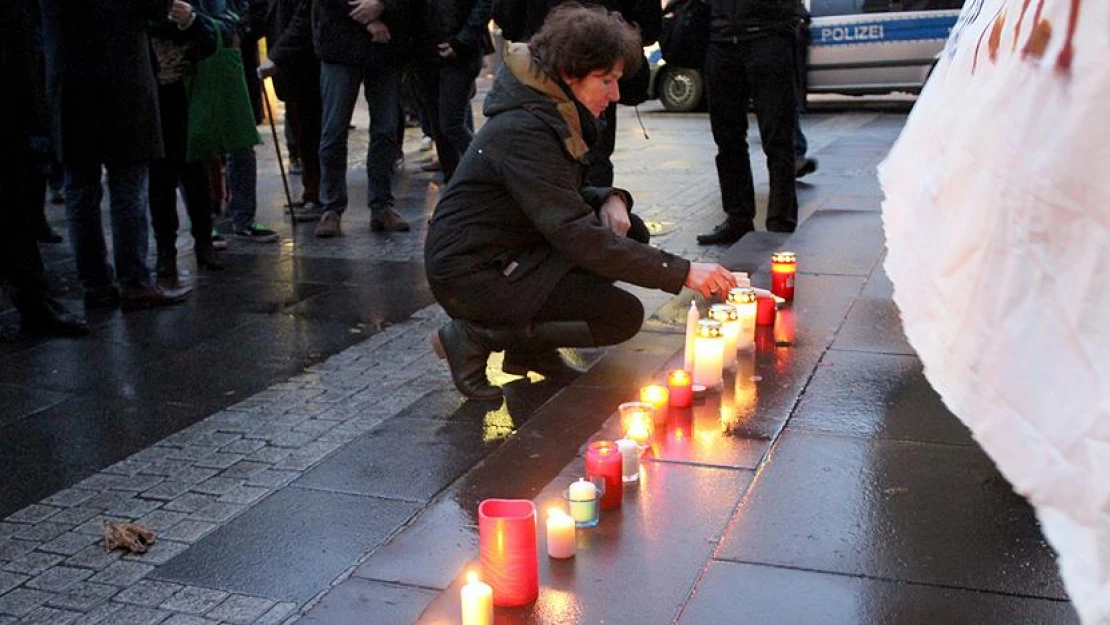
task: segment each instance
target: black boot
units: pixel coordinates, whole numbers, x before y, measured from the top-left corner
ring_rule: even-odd
[[[89,328],[85,320],[72,313],[54,299],[46,295],[42,295],[34,304],[20,309],[22,322],[21,327],[23,332],[41,336],[74,337],[89,335]]]
[[[215,250],[211,245],[206,246],[199,246],[195,248],[195,253],[198,269],[214,271],[224,270],[227,266],[223,261],[219,259]]]
[[[586,322],[542,322],[535,325],[525,334],[506,348],[502,369],[506,373],[523,376],[532,371],[559,383],[568,383],[581,375],[584,371],[567,363],[558,351],[558,347],[593,347],[597,344]]]
[[[439,357],[447,360],[454,384],[461,393],[470,399],[482,401],[499,400],[502,396],[501,389],[490,384],[486,374],[487,359],[491,353],[503,349],[506,342],[514,333],[510,331],[494,330],[482,327],[464,320],[453,319],[438,330],[431,339],[433,349]]]

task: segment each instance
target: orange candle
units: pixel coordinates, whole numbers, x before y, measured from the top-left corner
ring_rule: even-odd
[[[666,423],[666,409],[669,403],[669,392],[667,388],[659,385],[651,385],[642,388],[640,392],[640,401],[652,405],[655,411],[655,420],[656,424]]]

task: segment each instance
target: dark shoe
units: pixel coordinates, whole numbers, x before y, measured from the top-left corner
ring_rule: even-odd
[[[226,263],[219,259],[214,248],[215,247],[200,247],[195,249],[195,253],[198,269],[216,271],[220,271],[226,269]]]
[[[818,163],[816,159],[802,157],[795,159],[795,178],[801,178],[811,173],[814,173],[818,168]]]
[[[420,165],[420,170],[426,172],[437,172],[441,171],[441,165],[439,159],[434,157],[426,162]]]
[[[89,335],[90,330],[85,320],[70,312],[57,301],[47,297],[43,301],[41,306],[37,306],[36,312],[22,317],[21,330],[26,333],[42,336],[65,337],[76,337]]]
[[[565,360],[557,349],[553,349],[537,352],[510,349],[506,350],[502,366],[502,371],[511,375],[526,376],[528,372],[533,372],[541,375],[545,378],[562,383],[569,383],[584,373],[584,370],[574,367]]]
[[[766,223],[766,228],[768,232],[783,233],[793,233],[796,228],[796,222],[786,220],[769,218]]]
[[[707,245],[720,244],[730,245],[737,242],[745,235],[753,231],[754,227],[750,225],[740,224],[736,222],[729,220],[715,227],[711,233],[699,235],[696,237],[699,244]]]
[[[493,350],[478,336],[471,332],[472,324],[459,320],[451,320],[432,335],[431,342],[433,349],[439,358],[447,360],[452,379],[456,387],[462,394],[470,399],[482,401],[490,401],[499,400],[502,396],[501,389],[490,384],[486,374],[487,359]]]
[[[341,235],[341,218],[340,214],[330,210],[323,213],[315,229],[315,236],[319,238],[331,238]]]
[[[291,207],[291,212],[294,222],[304,222],[319,221],[324,213],[323,207],[317,203],[313,202],[305,202],[307,203],[296,204]]]
[[[235,229],[234,236],[240,240],[261,243],[267,243],[279,241],[279,235],[264,225],[252,221],[251,223],[244,227]]]
[[[159,253],[156,264],[156,275],[158,279],[172,283],[176,283],[179,277],[176,259],[176,249],[172,254],[166,253]]]
[[[370,226],[371,231],[379,232],[410,231],[410,224],[405,220],[389,206],[385,206],[384,208],[372,209],[371,215]]]
[[[86,290],[84,294],[84,301],[86,310],[95,309],[105,309],[114,308],[120,305],[121,300],[120,293],[117,287],[113,285]]]
[[[181,287],[175,288],[157,284],[140,290],[120,293],[120,303],[123,310],[127,311],[174,305],[184,302],[192,291],[191,287]]]
[[[228,243],[224,237],[218,232],[216,228],[213,228],[211,235],[211,244],[213,249],[220,250],[224,250],[228,248]]]

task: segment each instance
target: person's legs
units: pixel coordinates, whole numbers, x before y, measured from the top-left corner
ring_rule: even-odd
[[[109,204],[115,266],[122,292],[145,290],[152,282],[146,260],[148,252],[149,225],[147,214],[148,180],[148,165],[144,164],[108,165]]]
[[[370,227],[372,231],[409,231],[410,225],[393,210],[394,198],[391,190],[394,159],[400,149],[396,131],[401,120],[400,116],[401,106],[400,100],[401,70],[396,67],[383,67],[368,75],[364,84],[364,90],[370,113],[370,141],[367,160],[367,173],[369,182],[368,203],[371,213]]]
[[[156,272],[160,279],[177,280],[177,258],[176,241],[180,224],[177,209],[177,189],[183,167],[186,150],[187,120],[187,98],[184,85],[180,83],[158,86],[159,107],[165,157],[151,161],[149,175],[149,203],[150,221],[156,243],[157,255]]]
[[[181,188],[191,225],[191,233],[194,240],[194,249],[197,265],[199,269],[221,270],[226,266],[216,256],[212,240],[213,222],[212,216],[213,202],[209,189],[207,164],[203,162],[184,163],[181,174]]]
[[[752,97],[769,174],[769,193],[766,226],[769,231],[782,232],[793,232],[797,221],[797,204],[794,167],[796,108],[794,58],[792,54],[793,39],[786,36],[773,35],[750,41],[745,71],[752,81]]]
[[[254,148],[250,146],[229,152],[227,173],[230,196],[228,211],[231,217],[234,231],[238,232],[254,222],[257,209],[257,159]]]
[[[365,71],[364,67],[321,62],[320,86],[322,107],[321,135],[319,147],[319,157],[321,173],[320,196],[322,211],[330,213],[329,226],[324,232],[319,232],[322,225],[318,225],[317,236],[334,236],[340,233],[339,221],[348,204],[346,179],[347,171],[347,148],[348,128]]]
[[[481,56],[475,55],[471,58],[462,59],[440,66],[438,74],[438,127],[440,136],[437,140],[437,150],[443,174],[444,182],[448,182],[473,138],[473,133],[466,123],[474,82],[481,69]]]
[[[298,135],[301,146],[303,200],[307,203],[318,204],[320,200],[321,175],[319,149],[321,132],[321,97],[319,89],[319,81],[315,80],[303,90],[297,103]]]
[[[741,45],[713,45],[709,47],[705,71],[711,129],[718,151],[716,161],[723,208],[727,219],[711,233],[697,236],[700,244],[731,244],[753,229],[755,210],[755,194],[747,143],[747,103],[749,95]]]
[[[108,261],[106,244],[104,239],[100,205],[102,197],[101,179],[102,167],[98,164],[70,164],[66,166],[65,181],[65,191],[67,224],[70,242],[74,253],[79,279],[86,292],[87,300],[91,295],[90,303],[98,304],[96,294],[105,293],[113,288],[115,279],[112,265]]]
[[[370,139],[367,156],[368,196],[368,204],[372,211],[392,205],[394,200],[391,190],[392,165],[399,148],[396,133],[399,121],[400,110],[400,83],[401,73],[399,68],[386,66],[375,70],[366,76],[363,87],[370,114]]]
[[[611,103],[602,115],[602,125],[596,142],[590,149],[589,155],[590,163],[586,178],[586,184],[591,186],[604,187],[612,186],[614,179],[614,170],[612,160],[612,155],[615,149],[615,140],[617,125],[617,103]]]

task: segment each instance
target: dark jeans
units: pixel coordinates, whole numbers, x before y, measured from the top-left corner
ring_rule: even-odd
[[[466,121],[471,98],[475,90],[474,83],[482,67],[482,56],[475,54],[447,62],[431,61],[422,63],[419,69],[424,113],[432,131],[444,181],[449,181],[474,136]]]
[[[214,209],[206,162],[185,163],[189,111],[184,83],[178,83],[158,86],[159,102],[165,157],[154,161],[150,164],[149,201],[151,221],[159,256],[166,258],[175,258],[177,234],[180,225],[177,207],[177,189],[180,184],[191,226],[191,233],[199,250],[211,247],[212,215]]]
[[[370,68],[359,65],[349,65],[321,62],[321,82],[322,121],[319,153],[321,172],[320,199],[324,209],[342,214],[348,203],[346,178],[348,128],[361,86],[364,90],[370,114],[370,139],[366,164],[368,179],[368,204],[372,210],[392,205],[394,201],[391,188],[392,165],[400,149],[397,138],[400,108],[400,68],[387,66]]]
[[[114,164],[106,166],[109,192],[109,206],[115,266],[120,288],[125,291],[137,291],[150,286],[152,282],[146,259],[149,248],[149,224],[147,212],[149,167],[147,163],[135,164]],[[101,184],[102,164],[94,163],[67,163],[65,185],[67,224],[81,284],[86,290],[110,287],[115,280],[112,266],[107,261],[107,248],[102,228],[100,203],[103,195]]]
[[[753,103],[768,168],[770,188],[767,215],[767,228],[777,230],[792,230],[798,220],[794,170],[796,112],[794,38],[787,35],[769,34],[762,37],[737,43],[713,43],[709,49],[706,62],[706,81],[711,128],[718,151],[716,160],[723,207],[730,221],[750,227],[755,217],[755,194],[746,135],[748,130],[747,101]]]
[[[644,318],[643,306],[637,297],[615,286],[612,281],[582,269],[574,269],[561,279],[533,319],[534,322],[557,321],[586,321],[597,346],[618,344],[632,338],[641,328]]]
[[[24,320],[37,314],[47,293],[47,287],[42,260],[36,238],[39,217],[43,204],[43,179],[28,151],[9,150],[4,146],[4,153],[0,165],[0,191],[7,200],[2,207],[5,227],[0,229],[0,282]]]

